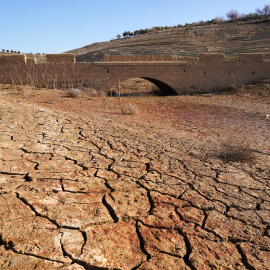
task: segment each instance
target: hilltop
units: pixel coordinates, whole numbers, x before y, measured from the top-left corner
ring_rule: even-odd
[[[106,42],[101,42],[92,44],[76,49],[71,50],[67,52],[75,53],[77,62],[87,62],[102,61],[102,54],[119,55],[123,54],[138,55],[169,55],[192,56],[197,56],[201,53],[209,52],[210,53],[225,53],[229,60],[233,60],[237,54],[243,52],[247,53],[258,52],[264,53],[266,59],[270,59],[270,20],[263,20],[252,22],[231,22],[227,21],[222,23],[205,25],[195,24],[179,27],[175,27],[162,31],[158,31],[132,37],[116,39]]]

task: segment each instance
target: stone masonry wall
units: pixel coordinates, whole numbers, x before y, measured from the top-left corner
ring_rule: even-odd
[[[263,54],[258,53],[254,54],[256,53],[242,53],[237,55],[239,56],[236,59],[237,62],[263,62],[264,56]]]
[[[223,62],[227,61],[227,57],[222,53],[201,53],[199,57],[199,61],[202,62]]]
[[[235,62],[227,60],[224,54],[201,54],[199,58],[187,58],[177,57],[178,62],[174,56],[165,58],[153,56],[146,57],[132,56],[110,56],[104,59],[109,62],[89,63],[76,63],[74,54],[62,54],[60,55],[47,55],[47,63],[36,63],[32,60],[26,61],[25,55],[2,55],[0,58],[0,83],[31,84],[39,87],[58,88],[81,87],[90,87],[107,91],[116,84],[127,79],[139,77],[147,79],[163,87],[168,86],[180,94],[198,93],[214,91],[226,88],[233,84],[257,82],[270,78],[270,62],[264,61],[262,54],[240,54],[237,58]],[[123,59],[130,60],[125,62],[109,61],[107,60],[118,60]],[[175,59],[169,62],[168,59]],[[145,61],[138,61],[140,59]]]
[[[25,64],[26,62],[26,55],[20,54],[2,54],[4,55],[0,55],[0,64]]]
[[[56,63],[54,64],[63,63],[67,63],[65,64],[71,63],[75,63],[75,55],[72,53],[66,53],[64,54],[46,54],[46,62],[49,63]]]
[[[164,61],[179,61],[194,62],[198,62],[198,58],[196,57],[183,57],[171,55],[103,55],[103,62],[150,62],[157,61],[155,62]]]

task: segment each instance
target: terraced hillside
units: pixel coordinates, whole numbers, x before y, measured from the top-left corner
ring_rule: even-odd
[[[142,55],[169,55],[192,56],[197,56],[201,53],[206,52],[220,52],[224,53],[228,56],[229,60],[233,60],[238,53],[245,52],[261,52],[265,54],[266,59],[270,59],[270,20],[253,23],[230,23],[214,24],[201,26],[174,28],[170,30],[155,33],[151,33],[124,39],[119,39],[106,42],[95,43],[76,49],[69,51],[75,53],[78,62],[83,62],[102,61],[102,55],[105,54],[117,55],[121,54]]]

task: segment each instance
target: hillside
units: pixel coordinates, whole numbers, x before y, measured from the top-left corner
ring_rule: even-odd
[[[95,43],[76,49],[68,51],[76,54],[77,62],[87,62],[102,61],[102,55],[105,54],[117,55],[121,54],[142,55],[169,55],[192,56],[198,56],[200,53],[207,52],[213,53],[218,52],[225,53],[229,60],[233,60],[238,53],[261,52],[265,54],[265,58],[270,60],[270,20],[250,23],[232,23],[228,22],[217,24],[206,25],[200,26],[201,25],[194,26],[174,28],[160,32],[144,34],[140,36],[113,40],[106,42]]]

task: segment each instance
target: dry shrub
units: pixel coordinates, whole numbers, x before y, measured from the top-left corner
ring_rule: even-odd
[[[105,93],[103,90],[99,90],[98,92],[97,90],[97,96],[100,97],[107,97],[106,91]]]
[[[42,99],[44,103],[53,104],[56,102],[62,101],[61,100],[62,98],[64,93],[63,91],[56,88],[55,89],[51,89],[48,91],[43,89],[43,91],[39,90],[39,93],[40,91],[43,95],[43,97]]]
[[[81,91],[82,95],[89,97],[107,97],[107,94],[102,90],[97,90],[93,88],[84,88],[83,90],[77,89],[75,89],[76,90],[77,90]],[[75,90],[73,89],[71,89],[71,90]]]
[[[228,90],[234,93],[240,93],[245,91],[246,89],[244,85],[242,84],[234,84],[230,86]]]
[[[18,93],[23,95],[27,95],[31,94],[31,93],[33,89],[33,87],[29,85],[23,85],[21,86],[17,89]]]
[[[67,90],[67,94],[69,97],[76,98],[82,97],[84,93],[83,92],[83,91],[77,88],[71,88]]]
[[[226,162],[234,162],[247,163],[251,163],[256,160],[255,159],[255,150],[252,149],[249,142],[245,139],[238,139],[234,137],[234,138],[226,142],[224,142],[220,149],[219,158]]]
[[[86,96],[91,97],[97,97],[98,95],[98,91],[96,89],[92,88],[86,88],[83,90]]]
[[[136,105],[134,104],[129,103],[127,104],[121,104],[120,106],[122,114],[129,115],[134,115],[138,113],[138,109]]]

